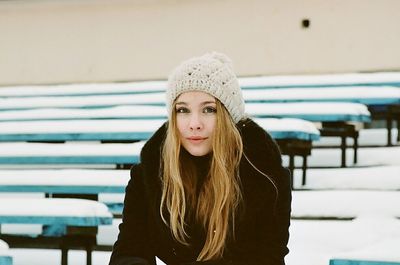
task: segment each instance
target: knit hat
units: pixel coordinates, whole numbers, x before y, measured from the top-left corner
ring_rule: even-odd
[[[166,103],[169,116],[171,113],[171,109],[174,101],[181,93],[191,91],[202,91],[208,93],[216,98],[223,104],[230,114],[235,123],[239,122],[245,116],[244,111],[244,101],[240,87],[236,76],[233,70],[232,62],[226,55],[216,52],[212,52],[199,57],[191,58],[183,62],[173,70],[169,77],[166,93]]]

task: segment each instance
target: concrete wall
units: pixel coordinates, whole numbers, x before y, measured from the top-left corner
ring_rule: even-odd
[[[307,0],[300,1],[288,0],[66,0],[14,0],[0,2],[0,85],[117,81],[153,79],[165,79],[172,68],[183,59],[212,50],[222,51],[233,59],[237,73],[241,76],[262,75],[324,73],[356,71],[400,70],[400,0]],[[309,20],[309,28],[303,27],[303,20]]]

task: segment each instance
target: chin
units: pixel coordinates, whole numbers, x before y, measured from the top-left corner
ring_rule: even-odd
[[[187,150],[192,156],[203,156],[208,154],[209,152],[210,151],[200,150],[189,150],[191,149]]]
[[[184,146],[187,152],[193,156],[203,156],[209,154],[211,152],[211,148],[206,147],[202,147],[196,146],[197,147],[189,146]]]

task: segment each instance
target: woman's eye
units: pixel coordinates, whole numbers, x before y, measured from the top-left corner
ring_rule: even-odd
[[[216,112],[216,108],[212,107],[205,107],[203,111],[205,113],[215,113]]]
[[[181,107],[176,109],[176,113],[189,113],[189,110],[187,108]]]

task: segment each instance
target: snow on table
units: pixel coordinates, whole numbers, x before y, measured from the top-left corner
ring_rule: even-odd
[[[327,190],[331,189],[340,190],[383,190],[400,191],[400,165],[388,165],[386,166],[358,167],[340,168],[313,169],[309,169],[307,175],[307,184],[301,188],[315,190]]]
[[[243,78],[239,78],[239,83],[242,88],[262,88],[285,87],[309,87],[340,86],[348,86],[371,85],[377,86],[384,85],[400,86],[400,72],[377,72],[375,73],[352,73],[336,74],[314,75],[292,75],[270,76],[264,76]]]
[[[154,106],[132,105],[130,106],[118,106],[106,108],[94,109],[77,109],[55,108],[36,109],[12,111],[0,111],[0,121],[4,122],[9,121],[25,121],[48,120],[82,120],[95,119],[99,120],[122,119],[135,119],[144,121],[144,123],[152,123],[145,120],[167,120],[166,107]],[[302,115],[336,115],[371,116],[367,109],[363,104],[349,103],[340,103],[292,103],[288,104],[276,103],[264,104],[250,103],[246,105],[246,110],[248,114],[255,117],[259,116]]]
[[[35,143],[0,143],[0,164],[130,164],[138,162],[140,151],[145,142],[136,142],[138,143],[112,144],[86,143],[71,143],[57,144]]]
[[[0,192],[32,192],[80,194],[118,193],[124,193],[125,189],[130,177],[129,170],[101,170],[79,169],[58,169],[32,170],[0,170]]]
[[[286,259],[286,264],[297,265],[306,265],[310,264],[317,265],[324,264],[328,265],[330,260],[334,258],[358,258],[363,257],[360,255],[352,255],[361,252],[368,255],[367,250],[371,250],[369,258],[376,257],[384,257],[386,253],[388,258],[398,256],[399,244],[390,245],[390,242],[396,243],[400,238],[400,220],[386,216],[372,215],[360,217],[350,221],[326,220],[327,221],[315,220],[291,220],[289,246],[290,251]],[[387,202],[381,201],[382,205]]]
[[[108,108],[92,109],[77,109],[55,108],[32,109],[28,110],[6,111],[0,111],[0,121],[16,121],[47,120],[65,120],[72,119],[76,120],[83,119],[165,119],[167,118],[167,112],[165,106],[153,106],[136,105],[132,106],[117,106]]]
[[[112,223],[112,215],[104,204],[99,202],[82,199],[67,199],[63,198],[58,199],[54,198],[0,198],[0,223],[3,224],[9,223],[16,224],[18,223],[23,224],[64,225],[73,226],[94,226],[110,224]]]
[[[333,265],[342,265],[346,264],[359,265],[367,265],[400,264],[400,240],[400,221],[395,219],[377,215],[372,217],[362,218],[356,222],[358,224],[357,229],[359,233],[363,231],[370,238],[365,241],[369,242],[361,246],[349,250],[332,254],[331,263]],[[397,249],[397,252],[392,250]]]
[[[291,75],[269,76],[246,77],[238,78],[240,86],[244,89],[255,88],[292,87],[315,87],[338,86],[358,86],[362,85],[375,86],[387,85],[400,86],[400,73],[396,72],[377,72],[375,73],[355,73],[316,75]],[[78,96],[96,94],[140,93],[147,92],[164,92],[167,84],[166,80],[155,81],[108,83],[90,83],[59,85],[46,85],[18,86],[4,87],[0,88],[0,97],[19,97],[61,95],[74,95]]]
[[[261,117],[270,116],[268,117],[297,118],[316,122],[331,121],[341,121],[348,122],[352,121],[357,122],[371,122],[370,113],[365,105],[356,103],[328,102],[300,102],[296,103],[250,103],[246,104],[246,111],[250,116]]]
[[[332,102],[347,102],[360,103],[368,105],[377,105],[400,104],[400,87],[371,87],[367,86],[365,87],[337,87],[320,89],[322,88],[302,88],[280,89],[255,89],[243,91],[243,97],[247,103],[254,102]]]
[[[65,120],[59,121],[55,120],[51,121],[27,121],[1,122],[2,128],[0,132],[0,141],[29,141],[62,140],[66,141],[73,140],[147,140],[166,120],[140,120]],[[254,120],[273,135],[271,136],[279,139],[290,138],[308,140],[319,140],[319,132],[313,123],[304,120],[288,118],[287,119],[265,118],[258,118]]]
[[[158,105],[165,106],[165,93],[147,93],[145,94],[135,94],[111,95],[79,96],[81,97],[67,96],[34,97],[18,98],[0,98],[0,110],[13,110],[22,109],[45,108],[96,108],[126,105]]]
[[[304,89],[285,89],[243,90],[243,96],[246,103],[265,102],[269,103],[278,102],[305,101],[322,101],[324,102],[333,101],[337,102],[342,101],[357,103],[365,103],[371,105],[383,105],[396,103],[400,103],[400,88],[394,87],[380,87],[377,89],[372,87],[358,88],[352,88],[343,87],[345,88]],[[93,95],[76,97],[74,96],[47,96],[12,98],[0,98],[0,110],[15,110],[41,108],[100,108],[127,105],[144,105],[165,106],[165,94],[157,92],[153,93],[110,95]]]
[[[156,92],[161,92],[165,90],[166,81],[144,81],[142,82],[107,83],[88,83],[76,84],[54,85],[42,85],[22,86],[0,87],[0,97],[26,97],[49,96],[63,96],[67,95],[72,96],[81,96],[97,94],[97,95],[106,94],[116,94]]]
[[[0,240],[0,264],[4,264],[2,262],[2,258],[3,258],[8,255],[8,253],[9,247],[7,243],[2,240]]]
[[[400,193],[395,191],[352,191],[344,191],[340,190],[328,191],[319,191],[309,190],[305,191],[293,191],[292,210],[292,218],[316,218],[314,219],[334,218],[343,219],[374,215],[390,217],[400,217]]]

